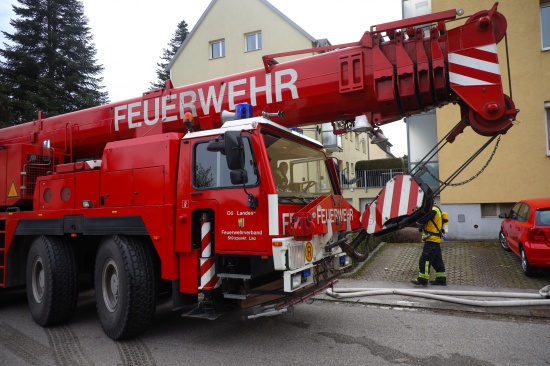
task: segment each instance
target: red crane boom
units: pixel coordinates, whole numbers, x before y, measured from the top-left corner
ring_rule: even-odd
[[[39,112],[37,120],[1,130],[0,145],[23,143],[41,144],[48,139],[52,148],[64,149],[68,161],[99,156],[107,142],[167,132],[187,132],[184,122],[185,112],[192,113],[194,131],[221,127],[221,114],[223,110],[234,110],[237,103],[251,103],[254,107],[254,116],[261,115],[262,111],[285,111],[285,117],[276,122],[288,127],[335,121],[353,121],[356,116],[364,114],[373,126],[382,125],[450,103],[458,103],[462,108],[464,126],[470,125],[481,135],[493,135],[506,132],[517,113],[512,100],[503,93],[496,46],[506,32],[506,20],[496,9],[496,3],[492,10],[476,13],[462,26],[446,31],[444,21],[456,18],[456,11],[452,10],[375,26],[356,43],[264,56],[264,68],[176,88],[167,80],[166,88],[147,92],[137,98],[48,118]],[[308,52],[325,52],[309,57],[279,64],[274,58]],[[429,36],[421,26],[429,24]]]

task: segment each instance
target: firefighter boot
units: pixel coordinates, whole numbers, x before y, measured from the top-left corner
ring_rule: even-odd
[[[445,271],[441,260],[433,264],[437,264],[439,270],[441,271],[436,272],[436,276],[435,280],[431,281],[430,282],[431,285],[438,285],[445,286],[447,285],[446,278],[446,273]]]
[[[425,279],[417,278],[419,279],[415,279],[411,280],[411,283],[418,286],[424,286],[424,287],[428,285],[428,283]]]

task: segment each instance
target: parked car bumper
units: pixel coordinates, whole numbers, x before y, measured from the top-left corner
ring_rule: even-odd
[[[550,246],[546,244],[540,243],[530,243],[529,245],[525,245],[526,254],[530,264],[537,267],[550,267]]]

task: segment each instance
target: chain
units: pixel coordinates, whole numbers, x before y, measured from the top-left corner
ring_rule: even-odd
[[[478,177],[488,166],[492,160],[497,150],[498,146],[500,142],[501,136],[499,136],[496,143],[493,151],[485,165],[474,175],[468,179],[464,181],[457,183],[448,183],[448,184],[440,180],[436,177],[428,170],[427,171],[428,174],[435,180],[440,184],[454,187],[464,185],[472,181]]]

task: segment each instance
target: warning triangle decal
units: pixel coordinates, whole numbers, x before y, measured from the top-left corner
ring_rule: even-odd
[[[18,193],[16,189],[15,183],[12,179],[12,181],[8,194],[7,198],[16,198],[18,197]]]

